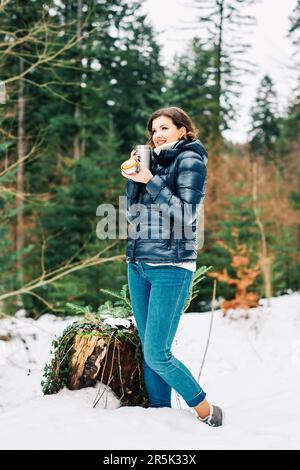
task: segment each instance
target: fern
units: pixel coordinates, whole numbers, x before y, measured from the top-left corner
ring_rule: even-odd
[[[202,266],[198,269],[197,269],[193,276],[193,279],[192,284],[190,290],[189,296],[186,303],[183,313],[187,312],[186,311],[189,307],[193,299],[197,297],[200,291],[201,290],[196,288],[197,284],[203,279],[205,278],[205,273],[210,270],[214,266],[205,267],[207,266]]]
[[[100,289],[100,291],[105,293],[118,300],[108,300],[103,304],[99,306],[96,313],[92,311],[90,306],[81,306],[70,303],[66,304],[67,308],[72,311],[73,314],[78,315],[84,315],[86,320],[93,321],[101,321],[106,318],[112,317],[113,318],[127,318],[133,314],[131,303],[129,297],[129,288],[128,284],[123,284],[119,292],[108,289]],[[201,266],[194,274],[192,283],[186,305],[184,309],[184,313],[188,309],[193,299],[197,297],[201,289],[197,289],[197,284],[205,278],[205,273],[211,269],[212,267]]]
[[[128,284],[124,284],[119,292],[110,290],[108,289],[100,289],[100,291],[104,292],[118,299],[119,300],[115,302],[115,305],[119,306],[123,306],[125,310],[131,310],[131,303],[128,295],[129,291]]]
[[[116,298],[121,299],[122,299],[122,297],[119,292],[110,290],[108,289],[102,289],[102,288],[99,290],[110,295]]]
[[[82,306],[70,303],[71,302],[67,302],[66,305],[67,308],[75,315],[82,315],[91,314],[93,313],[90,308],[90,306]]]

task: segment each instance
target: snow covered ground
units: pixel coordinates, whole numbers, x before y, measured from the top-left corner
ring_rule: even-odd
[[[0,320],[0,334],[10,331],[19,336],[8,342],[0,341],[0,449],[7,449],[162,449],[300,449],[300,292],[271,299],[270,309],[263,298],[260,308],[250,310],[250,319],[223,317],[220,310],[214,312],[212,335],[200,382],[207,395],[208,400],[223,407],[227,418],[223,427],[212,428],[196,419],[193,408],[188,408],[185,402],[173,392],[173,408],[153,409],[138,407],[119,407],[119,403],[112,393],[106,393],[96,407],[92,406],[98,387],[72,391],[65,389],[55,395],[43,396],[40,384],[44,365],[51,360],[50,348],[53,337],[60,334],[74,319],[62,320],[48,314],[43,316],[37,321],[22,317],[22,312],[18,312],[18,318]],[[203,356],[210,324],[211,313],[201,313],[183,314],[173,346],[173,353],[188,366],[197,378]],[[106,408],[103,400],[106,395]]]

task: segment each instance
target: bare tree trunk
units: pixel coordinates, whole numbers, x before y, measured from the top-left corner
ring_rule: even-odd
[[[220,173],[218,169],[222,151],[221,118],[221,107],[222,85],[222,67],[223,47],[224,49],[223,40],[224,16],[224,0],[220,0],[218,4],[218,21],[217,30],[218,30],[216,42],[216,53],[217,57],[216,82],[217,104],[217,108],[215,112],[215,119],[213,119],[213,130],[212,128],[213,138],[210,147],[209,172],[211,176],[209,185],[210,200],[212,204],[216,203],[218,199],[218,179],[213,177],[216,176]]]
[[[18,100],[18,161],[17,186],[17,193],[21,195],[24,193],[24,162],[22,161],[25,155],[25,133],[24,124],[25,108],[24,85],[24,81],[21,77],[19,81]],[[19,285],[23,285],[23,260],[22,251],[24,247],[24,201],[22,197],[17,197],[16,200],[17,216],[16,237],[17,265],[17,273]],[[24,63],[23,58],[19,58],[19,62],[20,74],[22,74],[24,70]]]
[[[75,120],[78,126],[78,130],[75,136],[74,141],[74,158],[75,160],[79,160],[81,156],[82,152],[81,151],[81,134],[79,126],[80,126],[81,109],[80,102],[80,93],[77,98],[77,101],[75,107]],[[82,7],[82,0],[78,0],[77,7],[77,35],[76,33],[77,38],[80,38],[81,30]]]
[[[74,139],[74,158],[75,160],[79,160],[81,156],[80,134],[80,129],[78,129]],[[77,102],[75,108],[75,120],[79,126],[81,113],[80,109],[80,105],[79,102]]]
[[[59,177],[61,176],[62,166],[63,157],[61,149],[59,145],[57,146],[56,155],[56,170],[55,168],[56,173]]]
[[[253,208],[256,220],[257,225],[258,225],[261,237],[261,241],[260,260],[263,276],[264,281],[265,295],[268,300],[268,306],[270,306],[270,299],[272,296],[272,286],[271,273],[272,257],[268,255],[265,231],[264,225],[259,215],[258,201],[257,174],[257,162],[255,158],[251,158],[252,170],[252,194]]]
[[[216,135],[219,141],[221,136],[220,130],[221,116],[221,106],[222,84],[222,67],[223,45],[223,38],[224,16],[224,0],[221,0],[218,5],[219,9],[219,20],[218,31],[217,54],[217,98],[218,102],[217,117],[217,128],[215,129]]]

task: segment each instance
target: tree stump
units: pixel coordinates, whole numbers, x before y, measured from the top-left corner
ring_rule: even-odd
[[[68,327],[59,339],[55,341],[56,352],[50,366],[45,366],[47,381],[43,386],[44,393],[55,393],[65,385],[71,390],[75,390],[96,385],[98,381],[110,387],[120,400],[122,406],[149,406],[148,396],[145,388],[143,370],[143,359],[141,346],[137,331],[133,324],[128,328],[119,326],[115,328],[102,322],[81,324],[77,322]]]

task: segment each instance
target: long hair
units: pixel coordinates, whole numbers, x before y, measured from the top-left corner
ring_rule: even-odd
[[[161,116],[165,116],[170,118],[178,129],[182,127],[186,127],[186,134],[181,138],[185,140],[192,139],[196,139],[198,136],[198,130],[195,125],[191,118],[187,114],[187,113],[180,108],[176,107],[168,107],[156,110],[149,118],[147,123],[148,139],[147,143],[151,148],[155,147],[152,137],[152,123],[154,119]]]

